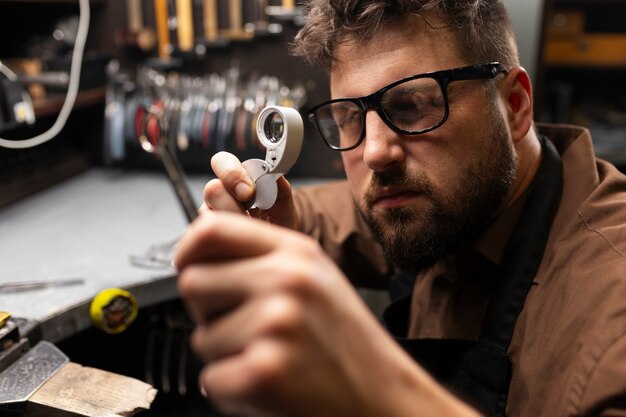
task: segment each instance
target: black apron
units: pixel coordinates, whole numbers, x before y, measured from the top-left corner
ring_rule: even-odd
[[[400,274],[392,280],[396,285],[404,283],[404,294],[389,306],[383,316],[388,329],[407,352],[437,380],[465,401],[489,417],[504,417],[511,376],[511,363],[507,353],[515,325],[542,259],[554,213],[560,199],[563,179],[560,157],[550,141],[542,138],[543,157],[535,178],[530,186],[524,208],[513,231],[497,272],[496,287],[488,306],[478,341],[447,339],[406,339],[410,314],[411,290],[415,280],[415,274]]]

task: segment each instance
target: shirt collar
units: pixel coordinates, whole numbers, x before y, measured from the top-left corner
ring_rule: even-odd
[[[486,258],[495,264],[499,265],[505,249],[524,206],[527,196],[527,192],[524,192],[521,196],[514,200],[512,204],[501,210],[490,226],[478,241],[475,243],[474,248]]]

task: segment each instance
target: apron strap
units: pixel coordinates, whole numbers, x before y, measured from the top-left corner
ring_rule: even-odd
[[[464,356],[456,376],[452,383],[453,390],[468,398],[485,415],[495,417],[504,417],[512,371],[511,363],[507,353],[517,320],[543,257],[544,252],[554,214],[561,196],[563,178],[560,158],[552,143],[542,137],[543,157],[538,171],[528,193],[524,209],[517,222],[505,251],[498,273],[499,278],[487,309],[479,340]]]
[[[543,158],[534,180],[529,188],[526,203],[505,250],[498,273],[499,279],[487,309],[480,337],[480,343],[503,352],[507,352],[516,323],[543,257],[552,221],[561,196],[563,180],[561,160],[558,153],[550,141],[542,137]]]

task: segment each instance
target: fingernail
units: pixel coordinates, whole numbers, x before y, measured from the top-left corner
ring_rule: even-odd
[[[239,183],[235,188],[235,192],[236,196],[239,201],[245,201],[249,199],[250,197],[251,190],[251,186],[245,183]]]
[[[205,398],[208,398],[208,394],[207,394],[206,390],[202,384],[200,384],[200,387],[199,385],[201,395]]]

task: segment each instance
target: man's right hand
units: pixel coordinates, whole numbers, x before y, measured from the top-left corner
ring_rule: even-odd
[[[247,210],[245,204],[253,199],[255,192],[255,185],[240,161],[236,156],[227,152],[219,152],[211,158],[211,166],[217,178],[208,182],[204,189],[204,205],[202,209],[230,211],[249,215],[253,217],[266,220],[274,224],[293,229],[298,229],[299,221],[291,191],[291,186],[284,176],[277,181],[278,197],[273,207],[268,210],[253,209]]]

